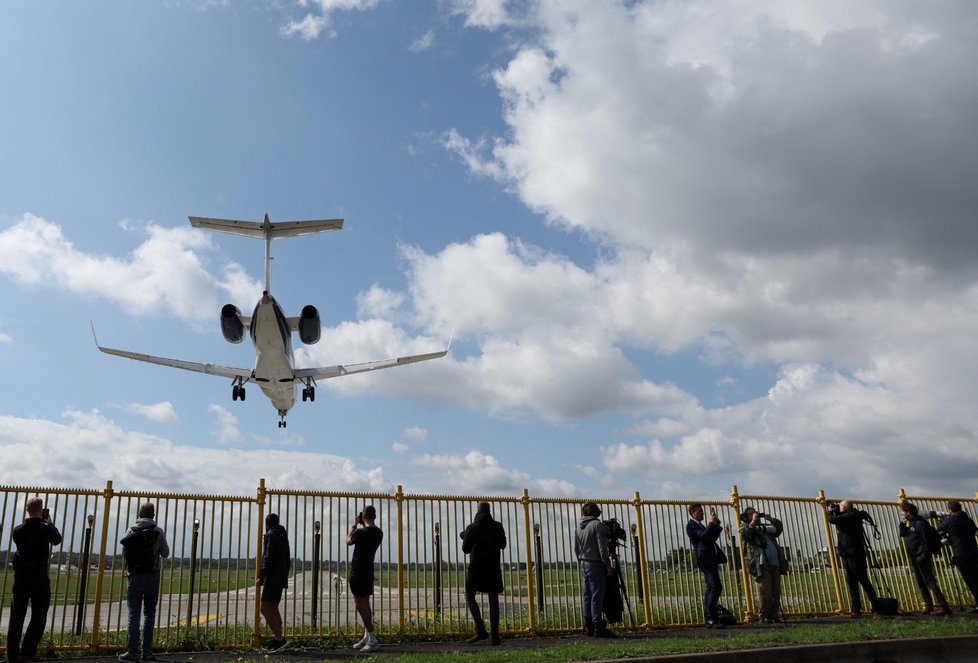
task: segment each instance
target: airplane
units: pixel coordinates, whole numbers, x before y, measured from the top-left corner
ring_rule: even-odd
[[[307,368],[295,368],[292,340],[292,333],[297,331],[303,344],[310,345],[320,341],[321,325],[319,312],[314,305],[304,305],[299,316],[287,317],[271,293],[271,243],[274,239],[342,229],[343,219],[272,222],[266,212],[262,222],[188,216],[192,227],[263,239],[265,243],[265,278],[264,291],[251,316],[246,316],[233,304],[224,305],[219,316],[223,337],[230,343],[241,343],[247,329],[256,350],[255,368],[239,368],[167,358],[101,346],[95,336],[96,347],[104,353],[155,364],[224,377],[232,379],[232,401],[246,400],[246,383],[255,382],[279,412],[279,428],[286,428],[285,416],[294,405],[296,385],[303,384],[302,401],[315,401],[316,381],[410,364],[444,357],[449,350],[363,363]]]

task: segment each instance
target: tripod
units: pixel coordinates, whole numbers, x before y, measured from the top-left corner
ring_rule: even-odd
[[[634,631],[636,627],[634,617],[631,610],[630,603],[627,590],[622,572],[618,551],[619,543],[615,540],[609,542],[609,553],[613,574],[609,579],[610,586],[606,589],[605,596],[605,614],[610,611],[606,608],[611,608],[608,603],[612,593],[607,590],[615,589],[622,602],[624,607],[628,614],[631,625],[631,629]]]

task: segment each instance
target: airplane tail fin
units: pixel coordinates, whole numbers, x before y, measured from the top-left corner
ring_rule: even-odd
[[[344,219],[312,220],[271,222],[266,212],[262,222],[258,222],[228,219],[222,219],[192,216],[188,217],[193,227],[257,238],[265,240],[265,292],[270,292],[271,250],[271,239],[291,237],[314,233],[342,229]]]

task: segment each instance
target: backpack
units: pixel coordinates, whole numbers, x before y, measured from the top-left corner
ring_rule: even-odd
[[[159,555],[159,549],[158,542],[161,531],[155,527],[131,530],[121,541],[123,548],[123,555],[128,572],[134,574],[141,574],[152,573],[155,569],[156,560]]]
[[[726,626],[734,626],[738,624],[738,619],[729,609],[722,605],[717,604],[716,609],[716,617],[715,621],[720,624]]]

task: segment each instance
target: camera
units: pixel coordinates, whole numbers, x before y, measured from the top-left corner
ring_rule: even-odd
[[[364,523],[363,514],[364,513],[360,512],[356,515],[355,522],[355,523],[359,525],[363,525]]]
[[[44,508],[42,511],[41,517],[42,521],[46,522],[50,522],[50,511],[48,508]]]
[[[616,518],[612,518],[601,522],[605,526],[609,541],[612,546],[623,545],[627,540],[627,533],[626,531]]]
[[[839,504],[837,503],[831,502],[827,502],[826,504],[826,508],[830,511],[838,511],[839,509]]]

